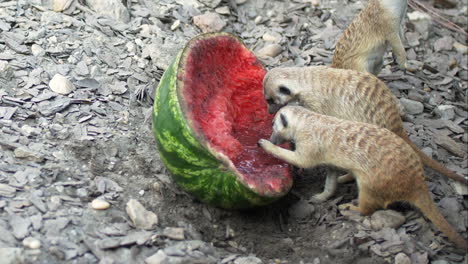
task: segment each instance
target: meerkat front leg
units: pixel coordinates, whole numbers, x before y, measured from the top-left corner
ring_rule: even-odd
[[[307,168],[308,167],[303,158],[294,151],[288,150],[275,145],[269,141],[265,139],[259,139],[258,143],[266,152],[272,155],[277,158],[282,160],[297,167],[303,168]]]
[[[403,45],[400,35],[399,31],[397,31],[392,34],[391,35],[388,40],[392,48],[393,53],[395,58],[398,65],[401,70],[405,70],[406,68],[406,52]]]
[[[311,198],[311,201],[317,203],[323,202],[329,199],[336,192],[337,186],[337,179],[339,172],[331,168],[327,168],[327,174],[324,188],[323,192],[315,195]]]

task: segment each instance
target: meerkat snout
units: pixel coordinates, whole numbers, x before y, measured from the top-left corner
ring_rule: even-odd
[[[274,144],[282,144],[289,139],[287,136],[288,122],[287,117],[282,113],[278,113],[275,117],[274,119],[272,133],[270,137],[270,141]]]
[[[290,87],[294,87],[294,84],[287,83],[292,81],[288,78],[284,78],[275,75],[275,70],[273,69],[266,75],[263,83],[264,87],[264,95],[266,100],[268,104],[268,112],[271,114],[275,113],[282,107],[293,101],[294,101],[294,93]]]

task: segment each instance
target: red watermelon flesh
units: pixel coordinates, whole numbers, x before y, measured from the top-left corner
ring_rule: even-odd
[[[186,59],[185,70],[183,77],[183,93],[187,115],[193,126],[200,134],[204,135],[209,144],[216,152],[220,152],[229,158],[240,173],[241,180],[261,193],[278,193],[291,183],[291,175],[287,164],[264,152],[257,144],[260,138],[269,138],[272,131],[272,123],[273,115],[268,114],[266,103],[263,96],[262,82],[266,71],[251,52],[231,37],[219,37],[198,40],[192,47]]]

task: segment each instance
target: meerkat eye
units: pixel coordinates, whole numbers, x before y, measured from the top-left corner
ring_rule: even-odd
[[[286,127],[288,126],[288,122],[286,118],[283,114],[280,114],[280,116],[282,123],[283,126]]]
[[[273,98],[272,100],[271,98],[266,100],[267,104],[272,105],[270,104],[274,104]]]
[[[285,95],[290,95],[291,93],[290,89],[289,89],[286,87],[282,85],[280,85],[279,88],[279,92]]]

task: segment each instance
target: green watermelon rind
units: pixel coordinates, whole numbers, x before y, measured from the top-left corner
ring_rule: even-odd
[[[253,191],[243,182],[238,171],[227,157],[211,148],[206,139],[194,132],[193,127],[184,113],[185,104],[179,100],[182,94],[185,59],[190,50],[191,45],[200,39],[221,36],[233,37],[245,47],[242,42],[232,35],[225,33],[202,34],[191,40],[177,56],[164,74],[156,90],[153,115],[153,130],[161,159],[177,184],[184,190],[204,202],[215,206],[229,209],[246,208],[268,204],[276,200],[285,194],[259,194]]]

